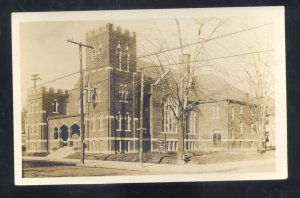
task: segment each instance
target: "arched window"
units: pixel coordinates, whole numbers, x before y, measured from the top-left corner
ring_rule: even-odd
[[[58,128],[56,126],[54,129],[54,139],[58,139]]]

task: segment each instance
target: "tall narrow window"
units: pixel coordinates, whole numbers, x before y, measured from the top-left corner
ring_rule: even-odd
[[[123,102],[127,102],[128,96],[128,94],[127,85],[125,85],[121,84],[119,90],[119,96],[120,100],[118,101]]]
[[[240,114],[243,114],[243,105],[240,105]]]
[[[104,114],[100,113],[99,118],[99,130],[102,131],[103,129],[103,115]]]
[[[254,132],[254,125],[252,121],[250,126],[251,130],[251,134],[255,133]]]
[[[244,122],[240,121],[240,132],[242,135],[243,131],[243,123]]]
[[[234,111],[235,113],[234,105],[232,105],[231,110],[231,117],[233,121],[235,117],[235,115]]]
[[[212,119],[214,120],[216,117],[216,104],[214,104],[216,103],[212,104]]]
[[[58,113],[58,108],[59,104],[56,99],[53,101],[53,111],[54,113]]]
[[[196,125],[195,121],[196,115],[194,111],[192,111],[189,116],[189,128],[188,132],[194,134],[195,132],[195,123]]]
[[[234,128],[232,128],[231,133],[231,138],[234,139],[235,137],[235,132]]]
[[[100,67],[104,66],[103,65],[103,50],[102,43],[100,42],[98,50],[99,55],[99,59]]]
[[[162,110],[161,114],[162,113],[161,115],[162,119],[162,131],[166,131],[164,130],[165,124],[165,110],[164,112],[165,108],[163,106]]]
[[[96,53],[95,46],[93,50],[92,48],[92,54],[91,54],[93,62],[93,69],[97,68],[96,67]]]
[[[36,101],[35,104],[35,110],[37,113],[39,108],[38,107],[38,101]]]
[[[27,126],[27,132],[28,130],[27,134],[30,135],[31,135],[32,132],[31,127],[31,123],[28,123]]]
[[[129,62],[130,64],[129,60],[130,60],[129,48],[127,43],[125,50],[126,60],[126,71],[129,71]]]
[[[96,130],[96,117],[94,114],[92,117],[92,130]]]
[[[34,104],[35,103],[31,102],[31,112],[34,112]]]
[[[131,129],[130,125],[131,123],[131,118],[129,113],[127,113],[127,119],[126,117],[127,121],[127,130],[130,131]]]
[[[260,132],[259,131],[259,122],[257,120],[256,125],[256,133]]]
[[[120,41],[118,41],[118,43],[116,51],[117,56],[118,60],[117,58],[118,62],[118,67],[120,68],[117,68],[121,70],[122,68],[121,67],[122,55]]]
[[[220,104],[217,104],[217,105],[216,109],[217,107],[216,111],[217,119],[220,119]]]
[[[254,116],[254,106],[252,106],[251,109],[251,115]]]
[[[58,128],[56,126],[54,129],[54,139],[58,139]]]
[[[122,119],[121,112],[118,112],[118,119],[117,117],[118,121],[118,130],[121,130],[122,128]]]
[[[174,111],[177,115],[178,113],[178,108],[171,99],[172,98],[168,98],[164,103],[163,115],[164,128],[164,132],[177,132],[177,123],[174,115]]]

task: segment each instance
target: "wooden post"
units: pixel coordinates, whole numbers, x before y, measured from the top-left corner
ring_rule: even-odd
[[[82,62],[82,46],[92,49],[94,49],[94,47],[83,44],[80,42],[76,42],[72,40],[68,40],[66,41],[75,44],[79,46],[79,54],[80,72],[79,70],[80,76],[80,106],[81,124],[80,132],[81,142],[81,156],[80,160],[81,164],[84,164],[85,149],[84,134],[85,130],[84,119],[84,113],[83,90],[83,79]]]

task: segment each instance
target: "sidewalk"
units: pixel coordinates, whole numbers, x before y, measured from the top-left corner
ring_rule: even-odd
[[[221,172],[225,172],[239,169],[252,168],[258,166],[266,166],[275,167],[275,159],[256,160],[252,160],[222,163],[197,165],[193,164],[177,165],[169,164],[165,164],[143,163],[143,168],[139,162],[127,162],[111,161],[89,160],[85,160],[85,164],[80,164],[78,159],[49,159],[46,157],[34,157],[24,156],[22,160],[31,161],[50,162],[63,163],[70,164],[83,167],[94,167],[112,169],[127,170],[131,170],[145,172],[170,173],[200,173]]]

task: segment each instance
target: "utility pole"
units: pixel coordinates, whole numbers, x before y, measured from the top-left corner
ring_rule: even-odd
[[[140,103],[140,127],[139,144],[139,160],[142,167],[143,165],[143,111],[144,89],[144,68],[142,68],[141,81],[141,86]]]
[[[81,164],[84,164],[84,159],[85,153],[84,155],[85,149],[84,134],[85,130],[84,119],[84,114],[83,91],[83,80],[82,63],[82,46],[92,49],[95,49],[91,46],[90,46],[80,43],[82,42],[77,42],[68,39],[67,42],[69,42],[73,44],[75,44],[79,46],[79,53],[80,71],[80,106],[81,124],[81,131],[80,129],[81,135],[80,133],[81,141],[81,156],[80,160]]]
[[[32,79],[34,83],[34,88],[36,88],[36,81],[39,80],[43,80],[38,76],[41,74],[33,74],[32,77]]]

